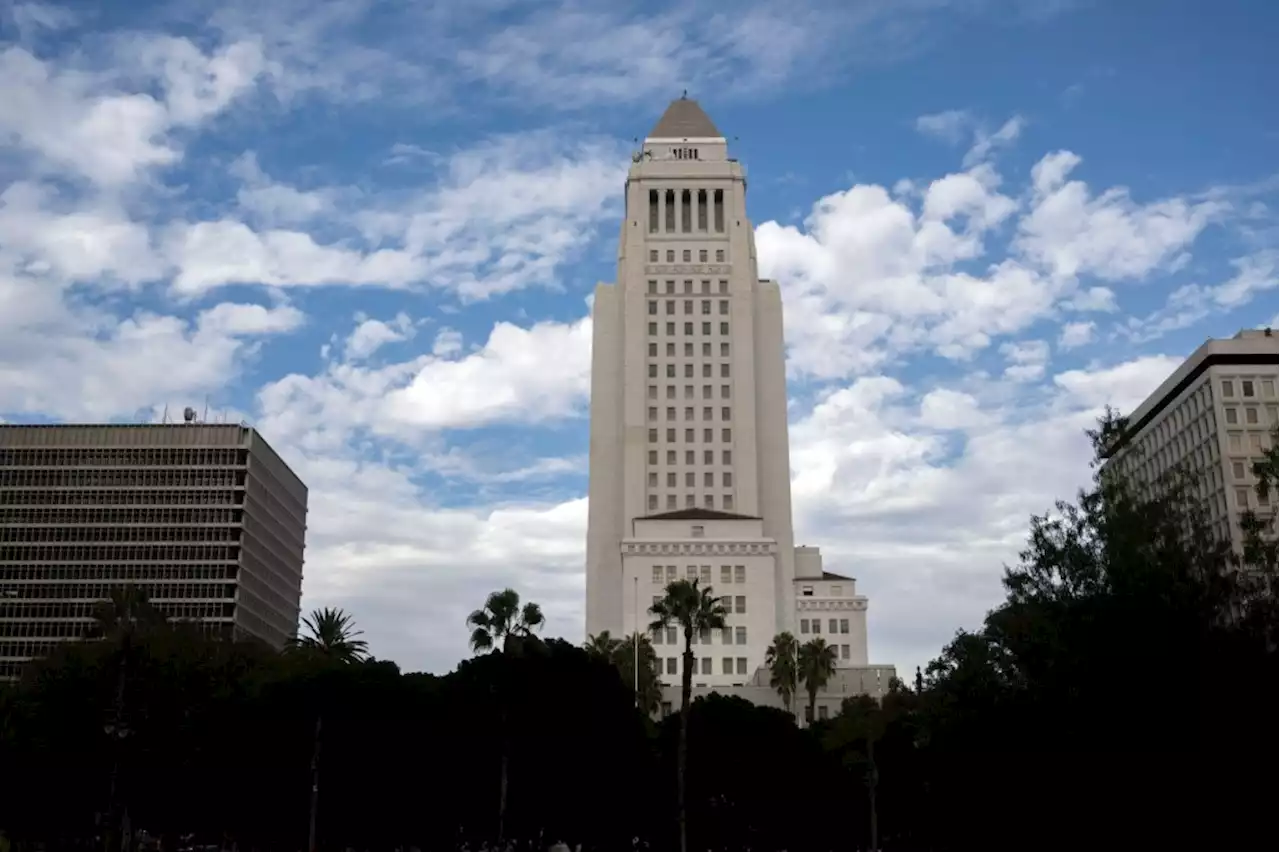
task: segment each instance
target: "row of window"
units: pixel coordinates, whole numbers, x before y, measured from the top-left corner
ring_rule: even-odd
[[[691,249],[683,249],[681,253],[681,263],[691,263],[693,258]],[[725,250],[721,248],[714,251],[714,258],[716,263],[724,263],[726,258]],[[698,263],[707,263],[709,259],[708,249],[698,249]],[[654,263],[660,262],[660,254],[658,249],[649,249],[649,262]],[[665,258],[666,263],[676,263],[675,249],[666,249]],[[656,282],[650,282],[652,286],[656,286]]]
[[[746,582],[745,566],[741,565],[731,566],[721,564],[719,574],[721,585],[727,585],[733,583],[742,584]],[[653,565],[652,570],[652,582],[656,585],[664,585],[673,582],[677,579],[677,565]],[[703,587],[710,587],[712,579],[712,566],[708,565],[699,566],[687,565],[685,573],[685,578],[691,581],[697,579]]]
[[[802,618],[799,622],[800,634],[817,634],[822,633],[823,620],[819,618],[806,619]],[[850,622],[848,618],[836,619],[828,619],[828,633],[850,634]]]
[[[723,657],[721,663],[721,674],[728,675],[746,675],[748,662],[746,657],[733,658],[729,657]],[[699,668],[694,674],[713,675],[713,657],[704,657],[698,660]],[[666,657],[665,662],[665,675],[679,675],[679,657]]]
[[[700,315],[712,315],[712,300],[703,298],[700,302]],[[677,301],[673,299],[666,299],[665,304],[665,314],[671,316],[677,314],[676,307]],[[730,303],[728,299],[720,299],[718,303],[718,310],[720,315],[728,315],[730,311]],[[693,315],[694,299],[683,299],[683,315]],[[655,316],[659,314],[659,301],[651,299],[648,303],[648,315]]]
[[[191,487],[160,490],[123,487],[111,489],[24,490],[0,489],[0,505],[28,506],[93,506],[97,505],[138,506],[171,506],[200,505],[238,506],[244,503],[244,490],[214,489]]]
[[[1276,398],[1276,387],[1274,379],[1264,379],[1259,382],[1252,379],[1238,379],[1241,398],[1255,398],[1257,390],[1261,389],[1261,396],[1265,398]],[[1221,382],[1222,394],[1224,398],[1235,398],[1237,380],[1228,379]]]
[[[1275,423],[1277,419],[1277,407],[1273,405],[1267,405],[1267,421],[1263,420],[1258,406],[1243,406],[1243,423],[1247,425],[1259,425],[1265,422]],[[1226,425],[1237,425],[1242,421],[1236,406],[1224,406],[1224,417]]]
[[[238,558],[239,547],[235,545],[197,545],[175,544],[125,545],[84,545],[49,544],[45,545],[0,545],[0,562],[35,562],[40,561],[77,562],[126,561],[189,561],[234,560]]]
[[[677,364],[667,363],[664,370],[666,378],[677,378]],[[694,363],[684,363],[682,372],[684,378],[693,378],[695,374]],[[704,362],[701,366],[701,373],[703,378],[711,378],[713,374],[713,364]],[[727,361],[720,364],[719,374],[721,378],[728,378],[730,374],[730,365]],[[658,378],[659,365],[651,362],[648,366],[648,378]]]
[[[702,504],[702,508],[713,509],[719,508],[728,511],[733,511],[735,506],[733,494],[723,494],[717,507],[715,494],[704,494]],[[680,508],[677,495],[668,493],[665,498],[665,510],[676,510]],[[647,507],[649,511],[657,511],[660,507],[659,495],[650,493],[647,499]],[[684,494],[684,508],[696,508],[698,504],[695,494]]]
[[[117,542],[150,543],[179,542],[184,543],[221,542],[239,542],[241,530],[237,527],[171,525],[162,527],[126,526],[0,526],[0,542],[29,543],[98,543]]]
[[[191,449],[130,447],[110,448],[60,447],[0,448],[0,467],[17,466],[38,466],[139,467],[148,466],[171,467],[178,466],[189,467],[246,466],[249,452],[232,448],[209,448]]]
[[[702,464],[711,465],[715,464],[716,450],[702,450]],[[728,466],[733,464],[733,450],[725,449],[720,451],[721,464]],[[684,465],[693,465],[697,463],[697,450],[684,450]],[[673,465],[678,464],[678,450],[667,450],[665,457],[666,464]],[[653,467],[659,463],[659,451],[651,449],[648,453],[648,464]]]
[[[113,526],[136,524],[156,525],[239,524],[243,515],[240,509],[223,509],[183,507],[45,507],[0,508],[0,525],[8,524],[31,525],[42,524],[63,526],[78,525],[92,525]]]
[[[703,473],[703,488],[713,488],[717,485],[714,472],[708,471]],[[697,487],[696,472],[689,471],[684,473],[684,486],[688,488]],[[720,485],[724,487],[733,487],[733,475],[731,471],[724,471],[721,476]],[[666,474],[665,481],[666,487],[671,488],[677,487],[677,473],[669,470]],[[652,488],[659,487],[659,474],[655,471],[649,471],[648,476],[648,486]]]
[[[675,280],[665,280],[660,290],[658,280],[649,279],[647,283],[647,294],[651,296],[664,295],[673,297],[678,295],[689,297],[696,295],[705,296],[712,296],[712,282],[708,279],[700,279],[696,294],[692,278],[683,280],[678,293]],[[715,289],[715,295],[728,296],[730,291],[728,279],[719,279]],[[686,313],[692,313],[691,309],[686,308]]]
[[[244,487],[246,472],[242,469],[172,468],[0,468],[0,488],[13,487],[53,488],[142,487]]]
[[[745,626],[724,627],[720,632],[720,645],[748,645],[747,630]],[[679,645],[683,640],[681,631],[675,627],[668,627],[663,630],[652,632],[652,640],[655,645]],[[692,644],[714,644],[712,631],[706,630],[694,634]]]
[[[236,567],[222,564],[127,564],[113,564],[43,565],[0,563],[0,581],[9,580],[52,581],[81,580],[105,581],[116,585],[148,581],[217,580],[234,578]]]
[[[701,420],[706,421],[716,420],[714,407],[707,406],[702,409]],[[720,421],[732,421],[732,412],[730,406],[722,406],[720,410]],[[696,419],[694,406],[684,407],[683,421],[692,421]],[[665,415],[665,421],[677,421],[677,410],[675,406],[666,408]],[[649,421],[657,421],[659,417],[659,407],[650,406],[647,413]]]
[[[722,234],[725,230],[724,201],[724,192],[721,188],[710,191],[705,189],[659,190],[654,189],[649,192],[649,232],[687,233],[715,231]]]
[[[690,358],[695,358],[694,345],[692,341],[685,341],[683,348],[683,357]],[[669,358],[676,358],[676,343],[668,341],[665,347],[665,355]],[[722,341],[719,348],[720,357],[728,358],[730,354],[730,342]],[[712,357],[712,344],[704,341],[701,346],[701,356],[707,358]],[[658,357],[658,346],[656,342],[650,342],[648,349],[649,357],[654,358]]]
[[[701,398],[704,400],[714,399],[714,385],[702,385]],[[688,384],[684,385],[683,398],[687,400],[695,399],[695,385]],[[676,385],[667,383],[664,397],[669,400],[677,399]],[[731,385],[723,383],[720,387],[720,399],[731,399]],[[659,399],[658,385],[648,385],[648,399],[653,400]]]
[[[697,442],[696,429],[687,427],[684,431],[683,441],[688,444]],[[665,442],[672,443],[677,442],[677,428],[666,428],[665,433]],[[703,430],[702,442],[711,443],[715,441],[714,429],[708,428]],[[653,428],[648,430],[648,443],[659,443],[659,429]],[[721,432],[721,441],[725,443],[732,443],[732,428],[723,428]]]
[[[724,595],[720,597],[720,602],[727,614],[745,614],[747,611],[747,599],[745,595]],[[664,598],[659,595],[652,596],[652,602],[656,605]]]
[[[677,322],[666,322],[663,330],[667,336],[677,335]],[[713,322],[701,322],[699,332],[703,335],[713,335]],[[684,322],[682,328],[683,335],[694,335],[696,323]],[[659,322],[648,322],[648,334],[653,337],[659,334]],[[718,334],[729,336],[729,324],[726,320],[719,323]]]

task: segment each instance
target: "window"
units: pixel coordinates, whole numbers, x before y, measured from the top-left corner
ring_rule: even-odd
[[[648,453],[648,463],[652,465],[657,465],[657,450],[650,450]]]
[[[735,643],[739,645],[747,645],[747,628],[744,626],[737,626],[735,629]]]
[[[666,261],[669,263],[674,263],[675,257],[674,250],[667,250],[666,255]],[[672,227],[671,230],[675,230]]]
[[[709,443],[713,440],[713,429],[704,429],[703,432],[704,433],[703,438],[704,442]]]
[[[710,280],[702,280],[700,283],[700,293],[704,295],[710,295]]]
[[[721,294],[728,294],[729,290],[729,282],[726,280],[720,280],[718,284],[718,292]]]
[[[800,619],[799,626],[800,624],[800,633],[806,635],[810,632],[809,627],[810,627],[810,623],[808,619]]]
[[[730,428],[726,428],[722,430],[722,440],[726,443],[730,443],[732,439],[732,433]]]
[[[657,510],[658,506],[658,499],[657,495],[652,494],[648,496],[648,508],[651,512]]]
[[[840,647],[840,653],[841,659],[846,660],[850,659],[850,646],[846,644],[842,644]]]
[[[723,508],[726,510],[733,510],[734,507],[733,496],[732,494],[725,494],[723,497]]]
[[[1236,433],[1229,433],[1228,438],[1229,451],[1234,452],[1239,452],[1243,450],[1241,433]]]
[[[726,399],[730,398],[730,385],[724,384],[726,385],[721,385],[721,398]]]
[[[734,610],[736,614],[744,614],[747,612],[746,605],[746,596],[740,595],[735,597],[734,601],[735,605]]]
[[[693,291],[692,280],[685,280],[683,283],[683,293],[686,295],[691,295]]]
[[[675,309],[676,305],[676,302],[672,300],[667,300],[665,304],[665,313],[670,316],[671,315],[675,315],[676,311]]]
[[[746,580],[745,575],[745,566],[737,565],[734,570],[735,572],[735,582],[740,583],[745,583]]]
[[[688,364],[688,363],[684,365],[684,378],[693,378],[693,364]]]
[[[841,619],[839,623],[839,632],[842,634],[849,634],[850,630],[850,625],[848,619]]]
[[[666,644],[676,644],[678,640],[678,630],[673,626],[665,628],[666,636]]]
[[[732,464],[732,450],[722,450],[722,463],[726,465]]]
[[[818,715],[819,720],[825,720],[829,718],[829,708],[825,705],[821,705],[817,707]]]
[[[676,473],[668,471],[666,475],[666,481],[667,487],[672,488],[676,487]]]
[[[1224,411],[1225,415],[1225,422],[1228,424],[1236,424],[1238,420],[1236,409],[1228,406]]]
[[[686,263],[690,262],[691,258],[691,252],[688,248],[682,251],[682,261]]]
[[[1235,500],[1238,507],[1243,508],[1248,508],[1248,489],[1244,488],[1237,488],[1235,491]]]
[[[731,566],[723,565],[720,570],[720,580],[721,584],[728,584],[732,582]]]
[[[652,567],[652,582],[656,584],[661,584],[663,581],[663,568],[660,564]]]
[[[648,399],[657,399],[657,385],[649,385],[648,390]]]
[[[724,262],[725,253],[723,249],[716,249],[715,252],[715,259],[717,263]]]
[[[712,658],[701,658],[701,674],[706,675],[712,674]]]
[[[804,708],[805,721],[808,723],[812,723],[814,720],[813,714],[813,710],[806,704]]]
[[[729,322],[720,322],[720,335],[729,335]]]
[[[731,420],[731,408],[726,406],[721,408],[721,419],[725,421]]]
[[[711,323],[707,322],[703,322],[701,330],[702,334],[707,335],[711,335]]]
[[[652,634],[651,641],[655,644],[663,644],[663,631],[654,631]]]
[[[666,388],[666,398],[670,400],[675,398],[676,394],[676,388],[672,385],[667,385]]]
[[[1222,395],[1225,397],[1234,397],[1234,385],[1232,381],[1226,380],[1221,383]]]
[[[658,439],[658,433],[657,429],[648,429],[648,439],[650,443],[655,443]]]
[[[658,302],[655,300],[648,300],[648,313],[651,315],[658,315]]]
[[[686,315],[692,315],[693,311],[692,308],[693,304],[690,300],[683,301],[683,313]]]
[[[1254,383],[1250,380],[1241,380],[1241,392],[1243,397],[1254,397]]]
[[[658,327],[656,322],[649,322],[648,325],[648,335],[657,335],[657,327]]]
[[[741,657],[736,658],[736,674],[743,675],[747,674],[747,658]]]
[[[714,496],[709,494],[704,496],[704,506],[707,508],[714,508]]]
[[[652,488],[657,487],[657,473],[652,471],[648,473],[648,485]]]
[[[702,391],[702,399],[712,399],[712,387],[709,385],[704,385]]]
[[[714,472],[704,472],[704,487],[709,488],[714,487]]]
[[[652,406],[648,408],[648,419],[651,421],[657,421],[657,413],[658,409]]]
[[[711,312],[711,302],[708,300],[701,300],[701,313],[704,315],[709,315]]]
[[[722,595],[720,598],[720,602],[727,614],[732,612],[732,598],[728,595]]]
[[[684,346],[684,355],[687,357],[693,357],[693,346],[692,342],[686,342]]]
[[[693,525],[691,528],[691,537],[696,538],[701,538],[705,536],[705,528],[701,525]]]
[[[665,331],[667,335],[674,335],[676,326],[674,322],[667,322],[665,325]]]
[[[684,325],[684,333],[687,335],[693,335],[693,323],[687,321]]]
[[[695,430],[688,427],[685,431],[685,443],[693,443],[695,440]]]
[[[708,253],[706,249],[700,249],[699,252],[699,262],[705,263],[708,258]]]
[[[702,376],[705,378],[710,378],[712,374],[712,365],[708,363],[704,363],[702,366]]]
[[[702,345],[702,353],[703,357],[711,357],[711,348],[710,343],[704,342]]]
[[[673,712],[673,706],[671,702],[661,702],[661,714],[663,718],[671,716]]]
[[[1256,425],[1259,421],[1257,409],[1253,407],[1247,407],[1245,410],[1245,421],[1247,424]]]
[[[722,674],[729,675],[733,674],[734,668],[734,662],[732,657],[724,657],[722,660]]]
[[[719,305],[719,313],[722,315],[727,315],[729,312],[729,300],[720,300]]]
[[[1239,480],[1243,480],[1245,477],[1244,465],[1242,461],[1233,461],[1231,464],[1233,478]]]
[[[729,377],[730,373],[730,364],[726,362],[720,365],[720,375],[723,379]]]
[[[805,597],[812,597],[814,593],[814,587],[810,585],[806,585],[801,587],[801,595]]]
[[[674,675],[678,673],[677,664],[677,658],[670,657],[666,659],[666,673],[669,675]]]
[[[676,430],[673,428],[668,428],[666,431],[666,440],[673,443],[676,439]]]
[[[677,508],[677,501],[675,495],[667,495],[666,502],[666,508],[669,510],[673,510]]]
[[[675,357],[675,346],[674,342],[668,342],[666,345],[666,355],[669,357]]]
[[[1272,380],[1262,380],[1262,392],[1264,397],[1271,398],[1276,395],[1275,386],[1275,382]]]
[[[686,421],[693,420],[693,413],[694,409],[690,406],[686,406],[684,409],[684,417]]]
[[[672,565],[668,565],[666,568],[667,578],[668,582],[675,581],[677,572],[676,566]]]
[[[675,282],[672,280],[666,280],[664,286],[664,290],[667,295],[674,295],[675,289]],[[669,251],[667,252],[669,262],[672,258],[673,253]]]
[[[733,487],[733,477],[732,472],[728,471],[724,471],[722,475],[722,485],[725,487]]]
[[[685,463],[691,465],[695,463],[695,451],[691,450],[687,450],[685,456]]]

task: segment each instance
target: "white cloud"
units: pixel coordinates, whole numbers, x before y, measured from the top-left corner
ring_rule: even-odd
[[[386,344],[403,341],[412,337],[415,331],[412,321],[406,314],[401,313],[389,322],[368,318],[361,320],[345,342],[344,351],[349,361],[362,360],[369,357]]]
[[[955,146],[968,139],[970,146],[963,160],[964,168],[971,168],[988,161],[995,150],[1012,145],[1019,137],[1026,124],[1025,119],[1020,116],[1013,116],[994,131],[989,131],[985,123],[966,110],[953,109],[917,117],[914,124],[917,132],[937,138]]]
[[[1093,340],[1095,327],[1091,321],[1065,323],[1062,327],[1058,342],[1059,348],[1065,350],[1075,349],[1088,344]]]
[[[1139,342],[1156,339],[1169,332],[1188,327],[1211,315],[1232,310],[1250,302],[1258,293],[1269,290],[1275,292],[1277,285],[1277,257],[1274,249],[1266,249],[1247,256],[1230,261],[1236,272],[1230,279],[1216,285],[1208,286],[1189,284],[1179,287],[1171,293],[1163,306],[1143,317],[1131,317],[1122,329],[1129,339]]]
[[[1114,187],[1094,197],[1082,181],[1066,179],[1082,160],[1072,152],[1060,151],[1043,157],[1031,171],[1034,190],[1032,208],[1020,223],[1015,248],[1056,277],[1096,276],[1108,281],[1141,278],[1160,267],[1176,262],[1203,229],[1227,212],[1226,203],[1210,201],[1195,203],[1175,197],[1141,205],[1134,202],[1125,187]]]
[[[964,137],[972,122],[972,117],[967,111],[954,109],[920,116],[915,120],[915,127],[919,132],[936,137],[953,144],[958,144]]]
[[[992,153],[1000,148],[1012,145],[1020,135],[1025,126],[1025,120],[1018,115],[1008,120],[995,131],[989,133],[980,127],[975,129],[972,147],[966,154],[963,163],[967,167],[971,167],[988,160]]]

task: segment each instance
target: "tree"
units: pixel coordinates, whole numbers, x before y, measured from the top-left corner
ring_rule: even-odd
[[[342,609],[326,608],[315,610],[302,621],[307,633],[294,639],[294,646],[332,661],[345,664],[363,661],[368,655],[367,641],[359,638],[363,631],[356,630],[353,618]]]
[[[500,645],[505,650],[513,650],[513,646],[522,644],[522,640],[533,638],[534,632],[544,625],[545,619],[538,604],[530,602],[521,606],[520,595],[510,588],[489,595],[483,608],[472,612],[467,619],[467,624],[472,630],[470,641],[471,648],[475,653],[497,650]]]
[[[655,713],[661,702],[661,683],[658,676],[658,658],[649,636],[642,633],[635,633],[625,639],[613,638],[607,630],[589,638],[583,647],[593,658],[607,662],[614,667],[628,688],[638,692],[636,706],[648,715]],[[635,667],[638,660],[640,667],[637,675]]]
[[[500,676],[495,684],[500,710],[501,736],[497,836],[499,843],[504,839],[508,798],[510,754],[508,744],[507,699],[510,693],[513,667],[510,657],[519,656],[531,640],[535,639],[534,631],[542,627],[545,620],[538,604],[531,602],[521,605],[519,594],[510,588],[489,594],[483,608],[474,611],[467,617],[467,624],[471,629],[470,645],[474,652],[496,651],[501,644],[502,656],[499,661]]]
[[[681,701],[677,753],[677,800],[680,852],[687,852],[686,773],[687,767],[689,707],[691,695],[694,658],[692,647],[694,635],[724,628],[728,612],[718,598],[714,597],[710,587],[700,587],[697,580],[676,580],[666,586],[665,595],[650,607],[649,612],[653,619],[649,627],[650,634],[676,625],[683,632],[684,648],[682,659]]]
[[[823,638],[816,638],[804,643],[798,650],[798,675],[808,695],[808,703],[806,713],[807,721],[812,722],[815,717],[816,698],[818,691],[824,687],[835,673],[837,665],[837,652],[835,646],[827,644]]]
[[[766,664],[770,673],[770,686],[778,692],[788,713],[793,713],[793,701],[798,685],[798,642],[792,634],[784,631],[776,635],[766,651]]]
[[[584,646],[584,650],[594,657],[612,664],[617,662],[617,655],[622,645],[622,640],[615,638],[607,630],[597,635],[589,636]]]

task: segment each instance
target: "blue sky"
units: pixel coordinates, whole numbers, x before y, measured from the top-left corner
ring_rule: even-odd
[[[338,2],[0,3],[0,418],[11,421],[146,419],[191,404],[258,425],[312,487],[304,606],[344,605],[364,627],[375,652],[413,668],[447,671],[465,652],[464,617],[490,590],[510,585],[548,609],[551,633],[581,639],[590,289],[612,277],[628,153],[683,88],[703,104],[747,166],[762,273],[781,280],[787,312],[795,513],[799,540],[824,547],[829,568],[854,575],[870,601],[871,658],[910,671],[998,600],[1001,565],[1017,558],[1029,517],[1087,480],[1085,428],[1107,402],[1130,409],[1203,339],[1277,321],[1275,4],[1042,0],[806,0],[676,4],[483,0],[464,3]]]

